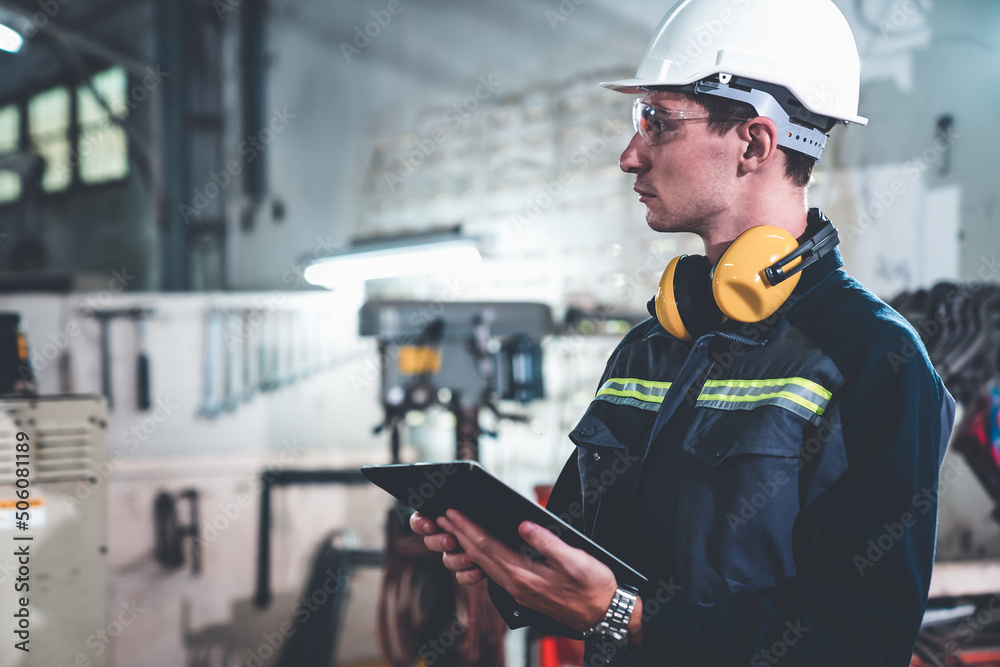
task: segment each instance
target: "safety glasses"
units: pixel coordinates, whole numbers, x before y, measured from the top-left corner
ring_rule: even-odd
[[[635,99],[633,106],[632,118],[635,130],[648,145],[652,146],[676,139],[682,135],[683,129],[682,121],[695,120],[706,120],[711,116],[707,110],[679,110],[663,108],[652,104],[641,99]],[[726,120],[741,121],[746,119],[730,118],[723,118],[717,120]]]

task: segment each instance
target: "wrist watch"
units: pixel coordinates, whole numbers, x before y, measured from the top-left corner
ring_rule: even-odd
[[[591,641],[597,640],[598,646],[606,661],[610,662],[617,648],[624,647],[628,638],[628,626],[638,598],[638,589],[621,585],[617,589],[603,620],[583,633],[584,637]]]

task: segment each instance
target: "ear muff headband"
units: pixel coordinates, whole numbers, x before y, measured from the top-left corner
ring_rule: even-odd
[[[839,235],[832,222],[817,212],[816,220],[825,224],[812,237],[802,243],[795,251],[776,262],[764,271],[770,285],[775,285],[810,266],[835,248],[839,243]],[[793,263],[795,259],[802,258],[801,262]]]

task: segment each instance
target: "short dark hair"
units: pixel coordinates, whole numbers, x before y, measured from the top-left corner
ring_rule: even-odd
[[[742,120],[749,120],[759,115],[751,104],[715,96],[703,95],[693,95],[692,100],[710,113],[709,130],[720,136],[724,135],[736,127],[740,121],[722,120],[734,118]],[[785,154],[786,164],[785,175],[797,187],[807,187],[817,160],[800,152],[778,147]]]

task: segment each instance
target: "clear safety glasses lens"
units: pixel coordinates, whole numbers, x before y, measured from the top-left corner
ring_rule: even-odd
[[[662,108],[651,104],[641,99],[635,99],[633,106],[633,122],[635,130],[647,144],[651,146],[675,139],[681,136],[683,129],[682,121],[691,120],[707,120],[710,116],[709,112],[704,110],[678,110]],[[746,119],[734,118],[726,118],[721,120],[743,121]]]
[[[654,145],[677,138],[681,134],[683,127],[680,120],[700,118],[708,118],[708,112],[695,111],[671,110],[655,106],[641,99],[636,99],[633,105],[633,122],[635,130],[648,145]]]

